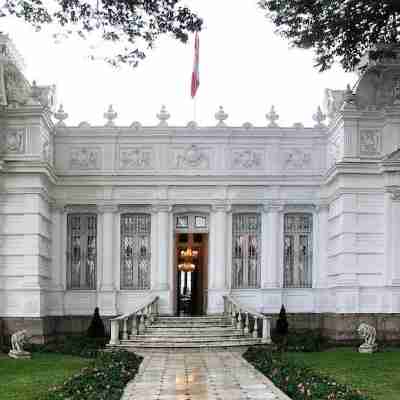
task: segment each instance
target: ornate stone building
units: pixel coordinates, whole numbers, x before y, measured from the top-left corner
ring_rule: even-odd
[[[191,313],[198,314],[222,313],[223,295],[228,293],[260,312],[275,315],[284,303],[295,327],[322,329],[323,334],[338,340],[353,337],[359,321],[371,322],[385,338],[399,339],[400,289],[400,159],[400,60],[391,58],[368,61],[355,88],[342,91],[327,90],[325,107],[328,123],[320,109],[314,116],[315,127],[278,127],[278,114],[271,108],[265,127],[254,127],[249,122],[240,127],[229,127],[226,122],[228,116],[222,108],[215,115],[216,127],[199,127],[192,121],[185,127],[168,127],[169,115],[164,106],[157,116],[159,124],[144,128],[138,121],[127,127],[115,126],[116,115],[112,107],[104,114],[106,125],[93,127],[85,121],[75,127],[65,125],[67,115],[62,108],[54,112],[54,87],[43,87],[26,82],[20,57],[6,36],[0,36],[0,316],[7,333],[22,325],[39,337],[83,330],[97,305],[104,318],[127,313],[150,294],[159,294],[161,314]],[[189,251],[194,269],[187,271],[180,268]]]

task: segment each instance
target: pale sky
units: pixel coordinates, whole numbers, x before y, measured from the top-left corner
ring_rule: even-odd
[[[328,72],[320,73],[315,69],[312,51],[292,49],[287,41],[274,33],[274,26],[265,17],[254,0],[187,0],[186,3],[205,20],[204,30],[200,34],[200,87],[196,99],[197,121],[201,126],[212,126],[216,124],[214,115],[221,104],[229,115],[227,125],[239,126],[248,121],[258,126],[266,126],[265,115],[273,104],[280,116],[279,125],[290,126],[297,121],[307,126],[313,126],[312,116],[317,106],[321,105],[325,88],[344,89],[348,83],[354,84],[357,76],[344,72],[338,64]],[[118,114],[117,125],[129,125],[134,121],[139,121],[144,125],[157,125],[156,115],[164,103],[172,116],[168,124],[181,126],[193,119],[193,102],[190,97],[190,83],[193,61],[193,38],[185,45],[167,36],[158,41],[155,50],[148,52],[146,59],[135,69],[127,66],[117,69],[110,67],[103,61],[89,61],[89,43],[81,40],[71,39],[56,45],[48,30],[37,33],[24,23],[7,18],[0,18],[0,30],[9,34],[24,58],[27,66],[26,75],[30,81],[36,80],[38,84],[56,84],[59,102],[63,103],[65,111],[69,113],[68,125],[75,125],[84,120],[93,125],[104,125],[103,114],[111,103]]]

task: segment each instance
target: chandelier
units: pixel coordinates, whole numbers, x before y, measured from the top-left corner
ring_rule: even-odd
[[[180,259],[184,261],[178,265],[178,267],[179,271],[188,272],[192,272],[195,270],[195,266],[193,262],[194,259],[197,258],[198,254],[198,250],[192,250],[190,247],[185,250],[181,250],[180,253]]]

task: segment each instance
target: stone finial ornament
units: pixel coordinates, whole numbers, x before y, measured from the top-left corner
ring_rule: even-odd
[[[59,108],[55,114],[54,112],[54,118],[58,121],[56,125],[59,126],[66,126],[65,122],[64,121],[68,118],[69,114],[64,111],[63,104],[60,104]]]
[[[226,126],[225,121],[229,116],[224,110],[222,106],[220,106],[218,111],[215,114],[215,118],[218,122],[216,126],[219,127],[224,127]]]
[[[198,126],[197,122],[193,120],[191,121],[190,121],[187,123],[187,127],[191,129],[196,129]]]
[[[376,329],[372,326],[365,323],[361,323],[358,328],[357,331],[358,335],[363,339],[364,339],[364,343],[359,347],[359,352],[362,353],[372,353],[376,351],[377,350],[376,337]]]
[[[274,105],[272,105],[269,113],[266,114],[266,119],[271,122],[269,122],[268,127],[278,127],[278,125],[276,121],[279,119],[279,115],[276,112]]]
[[[112,105],[109,105],[108,111],[104,113],[103,116],[106,120],[105,128],[106,127],[113,127],[115,126],[115,122],[114,121],[117,117],[118,115],[116,111],[114,110]]]
[[[163,127],[169,126],[167,121],[170,119],[170,114],[167,110],[165,105],[162,105],[160,112],[156,115],[158,120],[160,121],[158,125],[158,126]]]
[[[354,93],[353,92],[349,84],[347,84],[346,89],[344,95],[344,102],[347,103],[353,103],[355,99]]]
[[[134,129],[136,131],[140,130],[142,127],[141,123],[139,121],[135,121],[131,123],[130,128]]]
[[[18,359],[22,359],[31,358],[31,354],[23,349],[24,344],[28,341],[27,332],[26,330],[20,330],[11,335],[11,345],[12,347],[8,355],[12,358]]]
[[[322,111],[320,106],[319,105],[315,114],[313,114],[312,118],[316,123],[315,127],[322,127],[324,126],[323,122],[326,120],[326,116]]]
[[[244,122],[242,125],[243,128],[247,130],[252,128],[253,126],[254,125],[250,122]]]

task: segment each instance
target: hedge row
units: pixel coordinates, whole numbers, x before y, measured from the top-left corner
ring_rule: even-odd
[[[260,372],[269,377],[274,384],[284,392],[293,400],[371,400],[371,398],[347,385],[340,384],[330,377],[325,376],[302,364],[288,359],[284,353],[272,352],[266,348],[250,348],[244,355],[245,359],[255,366]]]

